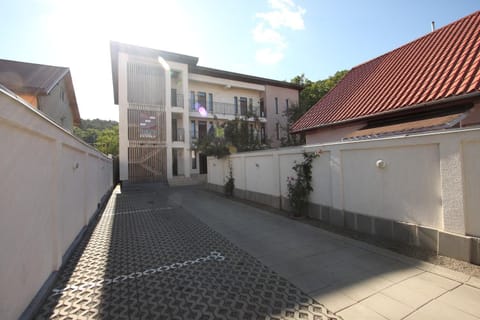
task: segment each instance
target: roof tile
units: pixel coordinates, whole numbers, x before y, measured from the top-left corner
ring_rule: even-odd
[[[438,101],[449,97],[462,95],[480,91],[480,10],[472,14],[424,36],[399,48],[353,68],[334,88],[321,99],[302,117],[292,127],[292,132],[298,132],[329,125],[377,115],[381,113],[398,110],[427,102]]]

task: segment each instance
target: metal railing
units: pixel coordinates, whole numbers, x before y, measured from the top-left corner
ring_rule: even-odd
[[[232,103],[215,102],[215,100],[211,106],[206,105],[206,109],[209,114],[218,115],[231,115],[235,116],[235,115],[239,116],[254,115],[260,117],[265,117],[264,111],[261,114],[260,105],[252,106],[247,106],[242,108],[240,104],[236,106]],[[194,108],[190,100],[189,107],[190,112],[199,111]]]
[[[184,107],[184,98],[183,94],[176,94],[171,96],[171,106],[174,107]]]
[[[172,141],[177,142],[184,142],[185,140],[184,128],[177,128],[176,130],[172,129]]]

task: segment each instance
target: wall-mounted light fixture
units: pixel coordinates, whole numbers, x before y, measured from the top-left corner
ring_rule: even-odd
[[[73,170],[75,170],[79,168],[79,163],[78,162],[74,162],[73,166],[72,167]]]
[[[380,159],[376,161],[376,167],[380,168],[381,169],[385,168],[386,166],[386,162],[384,160]]]

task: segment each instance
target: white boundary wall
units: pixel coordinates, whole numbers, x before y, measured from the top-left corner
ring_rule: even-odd
[[[112,160],[93,148],[84,143],[12,95],[0,89],[0,148],[1,152],[0,209],[0,319],[17,319],[27,307],[49,276],[60,267],[64,254],[95,212],[103,197],[112,189]]]
[[[292,169],[295,160],[301,161],[303,150],[314,152],[322,151],[321,156],[313,161],[313,191],[310,197],[311,203],[343,212],[351,212],[368,216],[424,226],[451,233],[480,237],[480,128],[473,128],[364,141],[335,143],[235,154],[226,159],[208,158],[208,184],[220,186],[225,183],[228,172],[228,161],[232,163],[235,186],[237,191],[257,194],[260,200],[262,195],[273,198],[281,207],[282,199],[287,197],[286,177],[295,175]],[[379,168],[376,164],[378,160],[383,160],[387,166]]]

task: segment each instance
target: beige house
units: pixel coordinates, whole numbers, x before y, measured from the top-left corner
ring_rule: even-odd
[[[253,114],[257,116],[248,118],[253,124],[255,117],[260,124],[258,134],[260,139],[264,142],[268,141],[272,147],[279,147],[281,138],[287,133],[283,130],[286,120],[283,114],[289,105],[297,103],[300,87],[294,84],[199,66],[197,57],[119,43],[111,42],[111,55],[114,95],[115,104],[119,104],[120,166],[120,181],[167,181],[174,184],[190,183],[197,179],[202,180],[207,171],[206,156],[195,150],[195,142],[203,137],[216,126],[225,121]]]
[[[0,59],[0,84],[16,94],[33,107],[41,112],[66,130],[72,131],[74,125],[80,125],[80,117],[75,95],[73,84],[69,68],[52,66]]]

